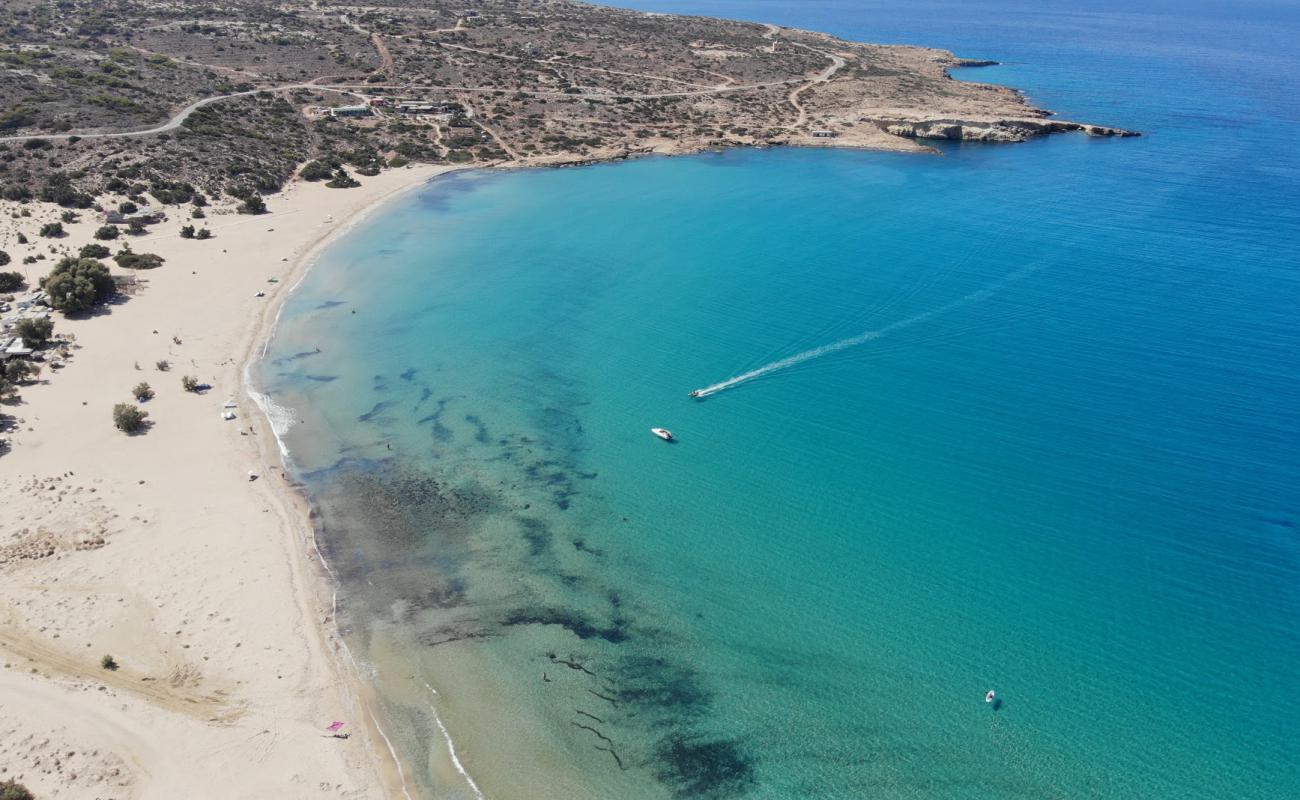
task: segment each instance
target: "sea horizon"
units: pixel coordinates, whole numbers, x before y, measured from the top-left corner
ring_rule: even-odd
[[[1293,241],[1294,156],[1261,162],[1246,151],[1297,108],[1274,97],[1239,30],[1230,72],[1199,74],[1199,110],[1177,108],[1169,84],[1186,67],[1125,51],[1132,39],[1160,43],[1166,16],[1039,10],[979,29],[888,6],[882,37],[1005,62],[960,76],[1015,85],[1062,117],[1142,129],[1143,141],[1099,141],[1064,135],[1017,145],[941,144],[943,157],[815,149],[738,150],[559,170],[452,173],[389,203],[330,245],[290,299],[259,367],[263,390],[302,421],[278,432],[318,514],[320,546],[339,577],[343,629],[368,671],[415,793],[449,797],[670,797],[1183,796],[1277,797],[1300,779],[1285,758],[1299,700],[1285,666],[1300,647],[1287,615],[1296,610],[1296,418],[1286,310],[1296,295],[1296,272],[1268,241]],[[641,3],[642,8],[758,18],[875,42],[860,3]],[[1091,56],[1089,74],[1042,55],[1063,41]],[[1223,178],[1246,170],[1261,206],[1245,209]],[[699,403],[686,392],[755,371],[763,373]],[[1244,100],[1225,88],[1242,73],[1261,79]],[[671,427],[680,443],[655,441],[650,426]],[[967,23],[981,11],[961,2],[947,7]],[[1177,35],[1214,39],[1210,20]]]

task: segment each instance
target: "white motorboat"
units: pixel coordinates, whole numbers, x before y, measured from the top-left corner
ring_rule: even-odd
[[[991,703],[995,701],[996,695],[995,690],[989,690],[985,697],[985,703]]]
[[[657,428],[651,428],[651,433],[660,439],[671,442],[676,440],[672,432],[664,428]]]

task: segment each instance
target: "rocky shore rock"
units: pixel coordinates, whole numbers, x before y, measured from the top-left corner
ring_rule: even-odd
[[[1053,133],[1078,132],[1097,137],[1126,137],[1141,136],[1139,132],[1104,126],[1058,120],[1025,119],[971,120],[943,119],[928,120],[875,120],[876,124],[890,134],[907,138],[976,141],[989,142],[1018,142]]]

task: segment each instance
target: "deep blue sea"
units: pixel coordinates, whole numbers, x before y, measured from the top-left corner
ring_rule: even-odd
[[[1300,180],[1300,12],[1293,3],[643,0],[636,7],[777,22],[867,41],[924,44],[1003,63],[958,77],[1014,85],[1063,118],[1142,130],[1142,139],[1049,138],[1018,145],[950,145],[938,157],[827,150],[738,151],[565,170],[459,173],[396,201],[331,247],[290,301],[261,372],[266,392],[302,420],[284,438],[320,516],[322,545],[340,579],[349,641],[369,670],[413,795],[444,798],[1118,798],[1298,798],[1300,790]],[[693,402],[688,391],[872,330],[880,335]],[[678,444],[653,439],[650,426],[672,428]]]

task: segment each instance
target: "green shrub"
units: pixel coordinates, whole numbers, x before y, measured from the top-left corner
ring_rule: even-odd
[[[196,392],[199,384],[197,379],[193,376],[187,375],[182,377],[181,384],[184,391],[189,392]]]
[[[265,202],[261,196],[253,194],[245,198],[238,208],[238,212],[244,214],[265,214],[267,210]]]
[[[0,800],[34,800],[32,793],[23,785],[11,780],[0,781]]]
[[[40,347],[47,343],[53,331],[53,321],[48,318],[26,318],[19,321],[15,327],[15,331],[24,341],[28,347],[35,348]]]
[[[117,429],[127,433],[136,433],[143,429],[148,413],[142,410],[138,406],[128,403],[119,403],[114,406],[113,411],[114,424]]]
[[[11,260],[11,258],[7,252],[0,250],[0,266],[5,266],[9,264]]]
[[[314,182],[329,179],[332,173],[330,165],[319,160],[314,160],[307,163],[302,169],[299,174],[303,180]]]
[[[202,240],[206,240],[212,237],[212,234],[210,230],[206,228],[204,228],[197,231],[196,235],[196,239]]]
[[[180,237],[186,239],[191,239],[195,238],[195,226],[191,225],[186,225],[181,227],[180,232]]]
[[[111,250],[106,246],[99,244],[91,243],[82,247],[79,252],[79,256],[83,258],[101,259],[111,256]]]
[[[34,380],[39,373],[39,366],[23,359],[12,359],[4,366],[3,377],[8,384],[15,385],[30,380]]]
[[[334,172],[334,177],[325,185],[330,188],[354,188],[362,185],[343,169],[340,168]]]
[[[148,401],[154,397],[155,393],[147,382],[141,382],[131,389],[133,396],[140,402]]]
[[[139,270],[156,268],[164,264],[164,259],[156,254],[146,253],[135,253],[125,249],[114,256],[115,263],[121,268]]]
[[[18,291],[25,285],[25,281],[21,273],[15,272],[0,272],[0,292],[13,292]]]
[[[51,222],[43,225],[39,231],[39,235],[46,238],[59,238],[66,235],[61,222]]]
[[[96,230],[94,237],[99,240],[113,240],[118,238],[120,234],[119,229],[113,225],[104,225]]]
[[[112,656],[107,654],[102,657],[100,664],[103,669],[110,671],[115,671],[120,667]]]

